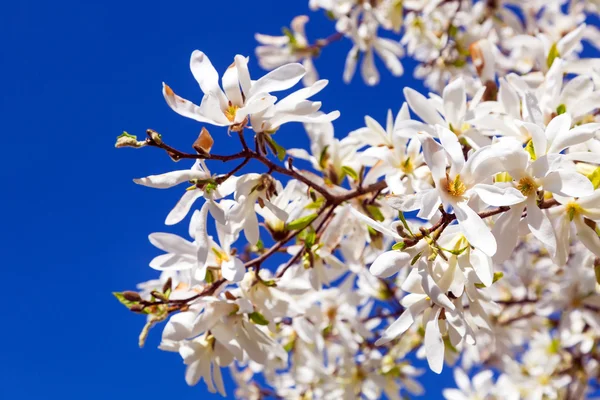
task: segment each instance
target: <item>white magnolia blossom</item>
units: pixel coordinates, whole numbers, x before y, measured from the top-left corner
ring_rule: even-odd
[[[129,291],[114,294],[129,310],[147,316],[139,341],[143,344],[150,328],[163,321],[160,349],[181,355],[185,368],[185,381],[191,386],[203,381],[209,391],[244,399],[401,399],[414,394],[453,400],[584,399],[597,395],[600,361],[600,59],[587,57],[584,46],[600,47],[600,30],[594,26],[600,3],[589,0],[508,0],[486,1],[450,0],[309,0],[309,8],[323,11],[336,22],[334,34],[311,42],[305,32],[309,17],[297,16],[282,36],[256,34],[258,64],[271,72],[254,81],[249,77],[249,58],[237,55],[221,77],[203,52],[194,50],[189,66],[204,95],[199,106],[178,96],[165,84],[162,92],[170,108],[186,118],[224,128],[213,136],[204,129],[189,154],[174,148],[168,138],[150,130],[146,142],[125,133],[117,139],[117,147],[158,147],[184,165],[167,172],[133,180],[138,184],[157,189],[181,188],[181,197],[164,221],[171,231],[151,233],[148,240],[163,253],[150,258],[150,267],[161,274]],[[327,90],[328,80],[319,80],[315,67],[319,54],[339,40],[351,41],[342,79],[349,82],[358,67],[368,86],[390,78],[376,66],[381,60],[392,76],[402,75],[405,55],[418,62],[413,72],[432,90],[428,94],[402,87],[397,116],[389,110],[384,124],[366,115],[364,126],[347,133],[332,124],[340,112],[324,113],[314,95]],[[277,142],[290,122],[304,123],[309,145],[287,150]],[[421,384],[426,369],[438,373],[452,369],[456,388],[437,388]],[[226,154],[211,154],[213,141],[226,142]],[[290,90],[302,79],[305,87],[276,98],[272,93]],[[230,373],[238,388],[225,388],[223,373]],[[190,213],[187,231],[175,231]]]

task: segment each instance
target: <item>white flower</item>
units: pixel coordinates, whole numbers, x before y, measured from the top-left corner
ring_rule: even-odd
[[[154,175],[143,178],[134,179],[135,183],[152,188],[167,189],[185,182],[190,182],[192,186],[187,188],[180,200],[168,215],[165,222],[168,225],[173,225],[179,222],[186,217],[193,204],[198,198],[203,197],[207,200],[207,204],[212,215],[220,224],[225,224],[225,217],[224,212],[221,207],[214,201],[229,195],[234,191],[237,178],[233,176],[229,178],[222,183],[215,187],[211,182],[214,176],[211,174],[203,160],[197,160],[190,170],[180,170],[158,175]]]
[[[170,87],[163,83],[163,94],[170,107],[176,112],[183,116],[202,122],[220,126],[236,126],[245,124],[247,116],[263,111],[275,103],[276,98],[269,93],[288,89],[295,85],[305,74],[305,68],[299,64],[289,64],[279,67],[256,81],[252,81],[249,74],[246,58],[240,55],[236,56],[233,64],[227,69],[222,78],[223,90],[219,85],[219,75],[208,58],[203,52],[197,50],[192,53],[190,64],[190,68],[201,89],[204,93],[201,105],[197,106],[190,102],[176,95]]]
[[[256,53],[260,66],[266,70],[270,70],[289,63],[302,61],[306,71],[303,81],[305,86],[309,86],[315,83],[318,79],[318,74],[314,65],[312,58],[318,50],[317,48],[311,48],[305,33],[305,26],[309,19],[306,15],[301,15],[294,18],[291,23],[291,31],[285,31],[285,36],[273,36],[262,34],[256,34],[255,38],[261,45],[256,48]]]

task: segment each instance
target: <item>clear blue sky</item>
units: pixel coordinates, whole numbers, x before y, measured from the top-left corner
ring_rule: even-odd
[[[163,220],[180,195],[180,191],[155,191],[134,185],[130,179],[189,165],[175,165],[159,150],[115,150],[114,139],[123,129],[142,136],[146,128],[157,129],[174,146],[189,149],[201,126],[173,113],[161,96],[161,81],[167,82],[178,94],[198,102],[202,96],[187,66],[193,49],[202,49],[222,72],[237,53],[251,55],[251,72],[255,78],[262,74],[253,57],[255,32],[276,33],[297,14],[308,13],[312,20],[307,29],[311,38],[326,37],[334,28],[320,13],[309,13],[307,1],[256,0],[250,1],[42,1],[4,1],[0,7],[0,69],[3,81],[0,102],[2,149],[0,176],[2,183],[1,284],[4,303],[0,333],[0,399],[9,399],[155,399],[176,398],[181,400],[209,398],[203,384],[191,389],[184,382],[184,367],[178,355],[156,350],[161,328],[154,330],[145,349],[137,348],[137,336],[144,318],[129,313],[111,296],[112,291],[134,288],[136,283],[157,276],[147,265],[156,252],[146,238],[153,231],[186,232],[186,223],[174,229],[163,226]],[[338,137],[362,126],[365,113],[383,122],[387,108],[400,109],[403,86],[423,87],[411,78],[410,63],[404,62],[409,74],[395,80],[380,66],[383,81],[375,89],[364,86],[359,76],[348,86],[341,81],[344,57],[351,44],[343,41],[328,48],[317,62],[322,77],[330,79],[330,85],[320,95],[325,110],[339,109],[343,116],[335,123]],[[455,386],[447,368],[441,378],[429,372],[424,381],[430,398],[439,398],[442,386]],[[276,136],[287,148],[307,145],[303,129],[299,126],[282,129]],[[227,153],[232,142],[223,130],[213,129],[217,152]],[[233,382],[227,380],[230,396]]]

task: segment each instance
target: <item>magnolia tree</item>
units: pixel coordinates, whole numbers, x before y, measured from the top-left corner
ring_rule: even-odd
[[[293,399],[398,399],[424,393],[414,361],[423,358],[434,373],[452,366],[457,387],[443,390],[445,399],[583,399],[596,391],[600,372],[600,188],[600,59],[579,57],[584,45],[600,47],[600,30],[584,21],[600,11],[598,0],[421,0],[310,0],[310,9],[324,11],[335,23],[335,34],[312,42],[305,33],[306,16],[297,16],[281,37],[256,34],[258,63],[271,72],[253,81],[246,56],[237,55],[227,71],[217,72],[204,52],[193,51],[189,66],[204,95],[200,106],[180,97],[165,83],[162,96],[175,113],[199,122],[201,131],[190,153],[173,148],[158,132],[148,129],[145,141],[125,133],[117,139],[116,147],[156,147],[178,162],[176,170],[133,180],[151,188],[180,190],[182,198],[166,216],[166,225],[175,225],[191,213],[188,239],[169,233],[151,233],[149,241],[165,253],[151,260],[150,267],[161,272],[157,278],[115,295],[129,310],[146,316],[140,347],[153,326],[164,321],[160,349],[179,353],[185,364],[185,381],[192,386],[203,380],[209,391],[226,395],[221,369],[228,368],[238,385],[234,396],[244,399],[278,398]],[[350,81],[358,68],[367,86],[379,83],[376,56],[395,77],[404,73],[400,59],[406,55],[419,62],[414,72],[433,92],[425,94],[404,87],[405,102],[395,116],[390,110],[383,125],[367,115],[365,126],[336,139],[332,123],[340,112],[321,113],[321,102],[312,100],[329,82],[319,79],[313,59],[339,39],[353,42],[344,65],[343,80]],[[277,143],[277,133],[289,122],[303,123],[310,141],[310,149],[286,149]],[[212,154],[213,139],[205,125],[215,125],[240,146],[230,154]],[[232,165],[225,174],[210,173],[211,162]],[[302,79],[303,87],[280,99],[273,94],[295,87]],[[311,170],[299,169],[297,160],[307,160]]]

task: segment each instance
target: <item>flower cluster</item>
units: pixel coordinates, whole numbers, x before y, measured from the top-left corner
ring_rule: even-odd
[[[150,188],[181,190],[181,198],[166,216],[165,225],[179,224],[190,214],[186,237],[164,232],[150,234],[150,243],[162,252],[149,262],[160,276],[115,296],[131,311],[146,315],[147,322],[139,338],[142,346],[152,326],[164,321],[160,349],[178,353],[186,364],[185,379],[191,386],[203,380],[209,391],[226,395],[221,370],[227,366],[238,386],[234,396],[245,399],[378,399],[424,394],[418,358],[436,373],[453,365],[457,387],[443,390],[445,399],[581,399],[593,393],[600,371],[600,122],[599,59],[578,58],[582,40],[599,43],[597,29],[583,23],[587,14],[599,11],[597,1],[529,1],[400,1],[310,0],[311,9],[324,8],[336,21],[337,34],[310,45],[305,33],[306,17],[297,17],[282,38],[257,34],[259,64],[273,70],[257,80],[250,79],[247,57],[238,55],[221,77],[203,52],[193,51],[189,66],[204,95],[199,106],[183,99],[164,83],[163,96],[173,112],[228,131],[218,139],[239,142],[239,152],[224,155],[212,153],[213,137],[204,126],[193,145],[194,154],[172,148],[158,132],[149,129],[145,141],[126,133],[118,137],[116,147],[160,148],[174,160],[189,164],[186,168],[133,180]],[[390,110],[383,125],[367,115],[364,127],[335,138],[333,122],[340,112],[321,112],[321,102],[309,100],[326,87],[328,81],[318,80],[312,59],[328,44],[344,36],[353,40],[344,75],[349,80],[361,55],[361,72],[368,85],[379,82],[373,54],[377,54],[395,76],[403,72],[399,59],[405,52],[421,63],[416,70],[437,93],[424,94],[404,87],[405,101],[396,115]],[[284,149],[276,140],[278,129],[290,122],[304,123],[311,149]],[[214,174],[208,168],[215,161],[235,164],[226,174]],[[378,36],[379,29],[403,33],[400,42]],[[278,100],[273,93],[291,89],[302,80],[307,85]],[[296,167],[296,160],[308,161],[309,170]]]
[[[462,75],[471,89],[494,82],[496,77],[512,71],[522,74],[547,71],[555,58],[559,57],[566,61],[566,69],[573,74],[600,68],[596,59],[578,59],[582,39],[596,48],[600,47],[600,33],[596,27],[583,24],[587,14],[597,14],[600,10],[599,2],[592,0],[480,0],[309,0],[311,10],[323,10],[335,23],[336,33],[327,38],[309,42],[305,30],[308,16],[298,16],[291,22],[291,29],[284,28],[284,36],[255,35],[259,45],[256,53],[262,68],[269,69],[291,62],[302,61],[309,72],[305,78],[307,84],[317,79],[318,75],[313,60],[331,42],[346,38],[353,43],[346,59],[343,76],[346,82],[352,80],[359,63],[361,76],[367,85],[377,85],[381,78],[375,63],[376,55],[393,76],[400,76],[405,72],[400,60],[406,55],[420,63],[414,70],[415,77],[424,78],[426,85],[440,92],[448,80]],[[536,73],[531,79],[539,79],[541,75]]]

